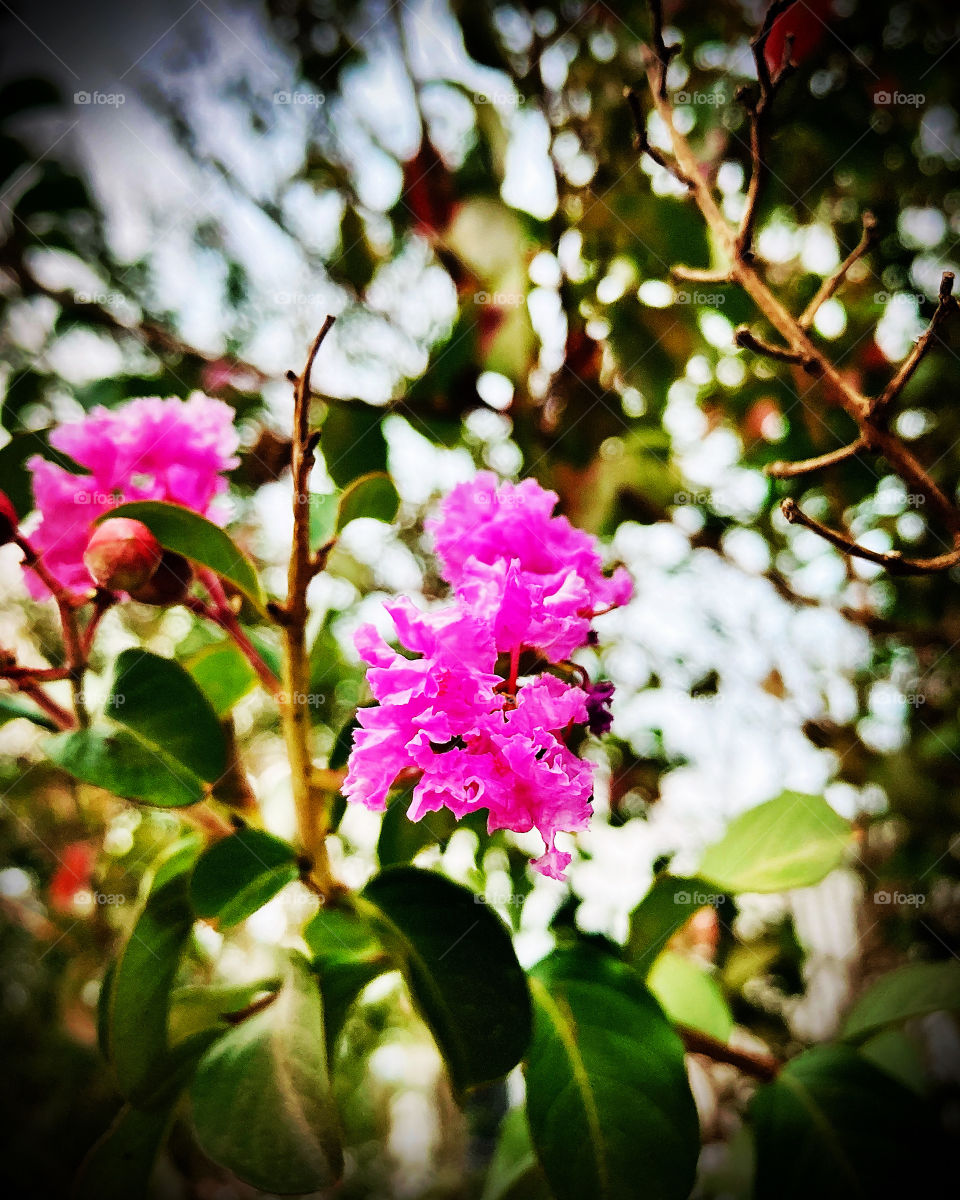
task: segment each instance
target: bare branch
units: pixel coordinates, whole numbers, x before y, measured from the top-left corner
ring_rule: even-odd
[[[663,16],[661,0],[650,0],[650,5],[652,25],[652,46],[657,62],[657,72],[658,76],[657,89],[660,99],[666,99],[666,81],[670,62],[680,47],[666,45],[663,38]]]
[[[809,459],[791,462],[785,461],[778,461],[768,464],[765,469],[767,475],[776,478],[790,478],[799,476],[838,464],[854,457],[868,447],[865,439],[861,436],[854,441],[837,449]]]
[[[787,498],[781,502],[781,511],[789,523],[800,525],[811,530],[844,553],[883,566],[891,573],[904,575],[937,573],[948,569],[960,563],[960,548],[956,548],[948,553],[930,558],[916,559],[906,558],[896,551],[882,552],[872,550],[856,542],[846,535],[823,524],[804,514],[793,499]]]
[[[944,272],[941,280],[938,305],[927,329],[917,341],[899,369],[881,394],[870,402],[869,413],[871,420],[878,420],[883,416],[903,390],[916,370],[930,346],[940,326],[950,313],[957,308],[957,301],[952,294],[954,282],[954,272]]]
[[[670,268],[672,276],[679,280],[696,283],[714,284],[731,283],[732,279],[729,269],[696,268],[683,265],[676,265]]]
[[[633,88],[625,87],[623,93],[631,112],[635,128],[633,141],[634,147],[639,153],[647,155],[689,189],[693,189],[693,181],[686,176],[678,165],[650,142],[646,130],[644,117],[638,94]]]
[[[832,275],[823,281],[819,289],[798,319],[798,324],[805,329],[809,328],[822,305],[833,296],[844,280],[850,268],[870,247],[876,240],[878,227],[877,220],[871,212],[867,211],[862,215],[862,236],[857,245]]]
[[[816,375],[821,373],[817,359],[785,346],[778,346],[768,342],[756,335],[746,325],[740,325],[734,333],[734,342],[738,347],[745,348],[779,361],[802,366],[809,374]]]

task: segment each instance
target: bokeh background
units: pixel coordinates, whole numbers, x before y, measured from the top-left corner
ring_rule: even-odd
[[[665,170],[635,151],[623,86],[639,82],[650,17],[642,4],[200,0],[0,5],[0,389],[0,485],[29,509],[25,463],[51,425],[133,396],[209,393],[234,405],[246,450],[231,492],[231,528],[282,593],[290,523],[285,458],[292,401],[288,382],[326,313],[338,316],[314,378],[326,401],[330,462],[315,475],[318,489],[388,466],[404,500],[397,526],[357,521],[311,591],[318,746],[329,753],[365,692],[349,634],[393,592],[434,597],[439,586],[421,519],[437,495],[483,466],[554,487],[571,519],[603,536],[637,581],[634,601],[599,621],[602,645],[583,662],[617,683],[614,733],[602,749],[596,820],[579,841],[569,887],[525,874],[524,838],[482,844],[473,830],[445,831],[441,845],[400,821],[353,809],[342,816],[334,851],[343,878],[362,884],[379,853],[431,864],[481,888],[515,928],[522,961],[535,962],[564,924],[621,941],[656,868],[688,870],[730,817],[788,788],[821,794],[860,826],[861,861],[805,893],[743,900],[738,911],[706,912],[685,932],[685,953],[711,962],[744,1045],[757,1036],[784,1053],[829,1036],[866,982],[901,961],[955,957],[960,945],[959,573],[895,581],[783,521],[765,463],[822,453],[852,432],[813,379],[734,347],[733,328],[756,317],[736,287],[672,282],[671,265],[708,266],[712,252],[700,217]],[[757,249],[785,303],[797,312],[858,240],[863,209],[876,213],[881,238],[816,320],[816,335],[845,375],[878,391],[930,318],[942,270],[958,270],[960,230],[960,14],[948,2],[807,1],[800,68],[781,90],[770,126],[771,181],[762,207]],[[93,812],[41,755],[42,731],[0,711],[0,773],[0,1102],[6,1141],[0,1180],[57,1195],[116,1104],[94,1044],[101,969],[151,855],[174,835],[173,819],[105,802]],[[399,1016],[390,983],[375,987],[345,1049],[357,1195],[455,1196],[489,1151],[490,1112],[456,1113],[428,1037]],[[733,94],[753,73],[749,47],[763,4],[667,4],[678,124],[710,163],[731,220],[744,205],[747,124]],[[880,463],[858,460],[792,487],[803,506],[877,548],[940,549],[944,535]],[[957,330],[947,328],[911,383],[894,426],[956,496],[960,381]],[[875,1051],[955,1114],[960,1046],[952,1020],[934,1015]],[[270,704],[251,692],[234,714],[257,794],[276,832],[293,835],[286,764]],[[228,946],[210,930],[193,950],[197,977],[225,979],[301,926],[309,900],[293,886],[260,912]],[[111,613],[103,626],[99,668],[127,644],[202,657],[209,638],[185,611]],[[721,1196],[732,1184],[736,1079],[694,1066],[696,1093],[709,1135],[700,1194]],[[52,613],[26,599],[13,548],[1,549],[0,643],[32,662],[57,651]],[[161,1180],[169,1195],[238,1196],[186,1139],[174,1142]]]

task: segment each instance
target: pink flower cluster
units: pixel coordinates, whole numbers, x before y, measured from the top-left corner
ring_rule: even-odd
[[[199,394],[188,399],[136,398],[114,409],[96,408],[79,421],[61,426],[50,433],[50,446],[71,458],[90,474],[77,475],[36,455],[27,463],[33,475],[34,500],[42,519],[30,540],[48,570],[68,589],[83,593],[95,585],[82,559],[94,520],[121,503],[134,500],[162,500],[174,502],[216,519],[215,499],[228,488],[223,472],[238,464],[235,454],[238,444],[231,406]],[[31,591],[38,598],[47,594],[43,584],[30,572],[25,575]]]
[[[605,577],[595,539],[552,513],[558,498],[532,480],[498,485],[495,475],[486,472],[452,490],[428,526],[454,595],[451,602],[431,612],[420,611],[407,599],[386,605],[406,654],[392,651],[370,624],[359,629],[355,638],[377,706],[361,709],[343,792],[348,799],[382,811],[388,792],[402,774],[419,774],[408,816],[415,821],[445,805],[458,817],[487,808],[489,830],[539,831],[546,851],[531,864],[541,873],[561,880],[572,856],[555,848],[556,833],[584,830],[591,814],[592,764],[577,757],[566,741],[578,725],[602,731],[609,723],[603,710],[613,690],[608,683],[584,690],[548,673],[518,678],[520,652],[533,651],[547,663],[560,664],[590,639],[591,618],[629,599],[632,584],[625,570]],[[498,674],[498,660],[509,664]]]

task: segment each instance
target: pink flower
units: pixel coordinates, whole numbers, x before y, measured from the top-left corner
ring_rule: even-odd
[[[406,600],[388,607],[406,649],[423,655],[415,660],[390,651],[369,625],[360,629],[355,640],[362,657],[372,665],[367,677],[379,705],[359,710],[360,729],[356,732],[343,795],[376,810],[384,809],[388,792],[402,772],[420,773],[408,814],[413,821],[446,806],[459,818],[482,807],[488,809],[488,829],[539,830],[547,850],[532,866],[559,879],[571,856],[555,850],[555,834],[585,828],[591,812],[592,765],[577,758],[562,739],[570,726],[587,722],[586,693],[547,674],[519,687],[514,704],[502,690],[503,681],[493,670],[497,654],[492,628],[456,604],[425,614]]]
[[[621,567],[610,577],[605,576],[596,538],[576,528],[564,517],[552,515],[559,497],[531,479],[498,485],[495,474],[483,471],[471,482],[458,485],[443,502],[438,516],[427,522],[444,569],[444,575],[467,606],[495,622],[499,650],[512,650],[526,623],[524,643],[554,661],[561,661],[586,642],[592,616],[628,601],[633,588],[628,574]]]
[[[29,539],[53,575],[69,589],[84,593],[94,585],[82,557],[94,519],[125,501],[146,499],[174,501],[216,520],[216,498],[228,488],[223,473],[237,464],[237,435],[233,425],[233,411],[226,403],[203,396],[194,396],[187,400],[154,398],[134,399],[114,409],[96,408],[80,421],[59,427],[50,434],[50,444],[90,472],[79,476],[37,456],[29,460],[36,506],[43,519]],[[29,571],[26,576],[31,593],[40,598],[48,593]]]

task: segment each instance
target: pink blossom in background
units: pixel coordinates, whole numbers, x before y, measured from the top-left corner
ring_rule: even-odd
[[[386,605],[408,657],[391,650],[371,625],[358,630],[354,643],[369,668],[368,680],[377,705],[361,709],[343,792],[348,799],[382,811],[391,788],[401,778],[417,778],[408,814],[414,821],[445,807],[461,818],[479,809],[487,810],[488,830],[539,831],[546,851],[531,864],[538,872],[561,880],[572,856],[555,847],[556,834],[584,830],[591,814],[593,764],[580,758],[566,742],[576,732],[581,739],[587,726],[599,733],[609,728],[610,683],[576,687],[552,674],[517,678],[520,652],[531,649],[557,665],[591,640],[591,618],[629,598],[632,583],[624,570],[604,577],[597,539],[552,514],[558,497],[531,481],[499,485],[491,473],[481,473],[474,482],[456,487],[442,504],[439,516],[429,522],[447,579],[455,589],[451,602],[425,613],[406,600]]]
[[[223,473],[236,465],[237,434],[233,424],[234,410],[222,402],[202,395],[184,399],[138,398],[112,409],[98,407],[79,421],[61,426],[50,433],[50,444],[90,472],[79,476],[36,455],[27,464],[33,475],[34,500],[42,519],[29,540],[54,576],[69,589],[83,593],[94,585],[82,559],[93,520],[122,502],[147,499],[173,501],[216,520],[216,498],[228,488]],[[32,572],[25,573],[30,593],[39,598],[48,593]]]

